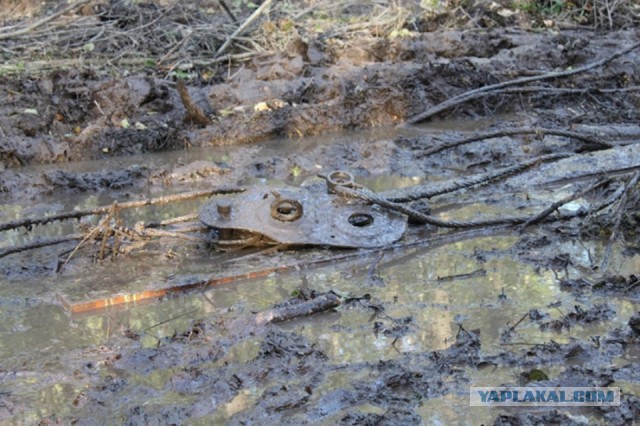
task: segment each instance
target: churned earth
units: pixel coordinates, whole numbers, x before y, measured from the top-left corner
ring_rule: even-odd
[[[638,223],[640,219],[637,149],[640,131],[640,37],[634,20],[611,21],[610,29],[563,23],[499,3],[432,12],[414,2],[398,2],[385,13],[375,2],[351,2],[337,9],[274,3],[232,48],[215,56],[234,27],[217,2],[189,5],[91,1],[30,33],[2,36],[45,15],[8,19],[0,36],[4,66],[0,71],[0,223],[204,189],[325,185],[317,174],[346,169],[363,185],[391,199],[398,190],[418,184],[438,187],[527,162],[526,174],[443,192],[409,204],[413,209],[455,222],[535,215],[557,202],[555,220],[457,229],[411,224],[403,240],[380,251],[276,246],[220,249],[211,230],[174,227],[137,242],[97,236],[101,217],[0,229],[0,422],[54,424],[449,424],[453,422],[493,424],[632,424],[640,414],[640,300]],[[470,408],[469,386],[527,386],[616,386],[622,389],[621,407]],[[71,312],[65,302],[234,276],[239,278],[221,286],[192,286],[190,292],[83,313]],[[127,211],[108,217],[116,230],[195,213],[205,200]],[[475,89],[530,76],[532,81],[506,86],[456,104],[422,120],[411,120],[445,101]],[[79,237],[44,248],[15,249],[44,239],[69,235]],[[241,22],[256,10],[236,1],[231,10]],[[49,58],[43,45],[47,27],[52,34]],[[47,2],[44,11],[59,10],[57,2]],[[14,59],[32,53],[32,63]]]

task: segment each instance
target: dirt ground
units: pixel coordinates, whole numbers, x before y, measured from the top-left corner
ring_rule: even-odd
[[[202,188],[244,186],[257,181],[299,183],[313,179],[320,164],[324,170],[347,170],[368,182],[418,176],[446,181],[517,164],[537,156],[558,153],[577,155],[638,143],[640,135],[640,56],[637,8],[608,16],[595,7],[581,15],[568,7],[553,16],[549,10],[508,7],[509,2],[447,2],[448,9],[429,8],[417,2],[353,2],[326,10],[324,2],[276,3],[227,51],[215,54],[236,26],[216,1],[186,5],[113,0],[90,2],[24,34],[2,36],[63,7],[63,2],[47,2],[42,9],[31,9],[28,2],[0,2],[12,12],[0,32],[0,144],[0,201],[34,206],[28,214],[41,215],[61,209],[48,200],[93,193],[124,202],[141,194],[164,194]],[[469,255],[480,262],[498,255],[557,274],[557,286],[579,305],[557,320],[531,309],[526,318],[541,329],[559,333],[584,324],[608,324],[606,331],[593,338],[521,347],[504,345],[501,352],[485,351],[480,331],[462,322],[455,340],[444,349],[409,351],[379,362],[337,362],[300,330],[273,322],[256,324],[253,314],[238,315],[230,328],[221,327],[219,315],[193,320],[191,327],[159,340],[155,348],[140,343],[140,330],[125,330],[103,344],[66,352],[61,381],[83,389],[58,405],[66,408],[39,419],[40,424],[90,424],[113,415],[123,424],[188,424],[216,413],[219,409],[260,388],[260,394],[223,420],[231,424],[431,424],[416,407],[469,389],[468,369],[515,368],[530,370],[564,367],[556,376],[522,380],[546,386],[604,386],[620,382],[640,386],[638,352],[640,340],[640,288],[636,274],[620,275],[593,267],[577,277],[563,272],[579,263],[558,250],[566,242],[621,240],[618,254],[632,259],[639,252],[640,193],[633,175],[640,163],[621,171],[589,197],[594,203],[618,200],[610,210],[538,226],[532,233],[517,234],[517,243],[502,253],[476,251]],[[566,424],[631,424],[640,417],[640,395],[625,393],[621,407],[596,407],[581,416],[558,410],[508,411],[495,415],[495,425]],[[1,284],[75,273],[92,266],[99,242],[60,271],[60,262],[26,252],[0,258]],[[515,79],[580,69],[628,48],[623,54],[585,71],[506,88],[457,104],[426,120],[434,126],[418,131],[392,129],[429,109],[467,91]],[[420,327],[410,317],[382,316],[394,303],[366,296],[367,291],[341,298],[341,310],[377,315],[375,332],[400,339]],[[8,386],[0,389],[0,421],[17,421],[30,405],[16,397],[22,370],[1,365],[0,375]],[[553,129],[577,133],[579,137],[555,136],[539,131],[495,137],[487,144],[466,144],[440,153],[433,148],[459,140],[477,129],[497,133],[516,129]],[[154,165],[147,156],[175,151],[197,153],[214,146],[230,154],[222,161],[196,159]],[[497,206],[508,185],[441,199],[443,204],[479,202]],[[605,303],[590,303],[591,295],[624,299],[631,308],[623,315]],[[331,293],[307,290],[275,307],[291,306]],[[319,394],[334,373],[353,377],[352,383]],[[228,2],[241,23],[255,11],[244,2]],[[236,360],[233,355],[250,339],[258,346],[246,360]],[[354,131],[329,143],[307,143],[310,137]],[[166,255],[165,266],[180,268],[187,254]],[[510,202],[522,211],[527,191],[512,191]],[[423,236],[415,226],[405,240],[418,242]],[[411,206],[426,213],[439,207],[415,203]],[[201,254],[210,249],[192,243],[187,249]],[[160,377],[155,387],[136,377]],[[86,166],[88,161],[100,161],[99,168]],[[395,189],[383,183],[380,190]]]

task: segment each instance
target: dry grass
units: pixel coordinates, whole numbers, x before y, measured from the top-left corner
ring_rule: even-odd
[[[518,21],[504,21],[496,14],[496,6],[520,15],[537,17],[540,22],[551,19],[607,29],[624,27],[640,22],[640,5],[634,0],[505,0],[494,2],[474,0],[281,0],[273,3],[242,33],[237,36],[228,50],[231,54],[220,59],[215,54],[229,37],[254,11],[247,1],[226,1],[239,21],[235,24],[221,7],[218,0],[168,1],[94,0],[35,27],[33,23],[70,5],[64,1],[0,0],[5,20],[0,30],[0,74],[48,71],[53,68],[86,67],[102,70],[142,69],[165,76],[188,78],[192,70],[231,60],[245,60],[262,53],[284,51],[292,39],[300,38],[306,41],[331,38],[347,40],[363,36],[392,38],[418,31],[431,31],[442,28],[511,25],[517,25]]]

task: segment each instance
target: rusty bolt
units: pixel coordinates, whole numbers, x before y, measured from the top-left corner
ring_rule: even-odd
[[[219,200],[217,203],[217,211],[221,218],[225,219],[229,219],[231,214],[232,206],[232,205],[231,201],[227,200]]]

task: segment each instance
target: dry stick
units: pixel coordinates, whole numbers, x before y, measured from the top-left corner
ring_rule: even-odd
[[[520,228],[520,232],[522,232],[529,226],[533,224],[539,223],[563,205],[582,197],[592,191],[612,182],[613,178],[604,178],[586,188],[564,198],[552,204],[547,208],[524,223]]]
[[[255,324],[260,326],[276,322],[281,322],[307,316],[334,308],[340,305],[341,301],[339,296],[332,292],[328,293],[306,301],[296,304],[267,310],[260,313],[255,317]]]
[[[58,272],[62,272],[62,270],[81,247],[87,241],[94,235],[110,220],[111,216],[112,215],[108,214],[99,222],[97,226],[83,238],[76,246],[72,251],[67,258],[63,263],[58,270]]]
[[[541,86],[527,86],[525,87],[514,87],[483,93],[482,96],[490,96],[504,94],[534,93],[543,92],[546,94],[556,95],[577,94],[607,94],[631,92],[640,90],[640,86],[633,86],[622,88],[605,89],[597,88],[561,88]]]
[[[600,146],[605,149],[614,147],[610,143],[597,140],[593,136],[571,131],[562,130],[560,129],[538,128],[525,127],[525,128],[506,129],[502,130],[487,132],[483,132],[463,139],[448,143],[425,150],[421,153],[421,157],[425,157],[449,149],[478,141],[500,137],[528,134],[538,134],[542,135],[547,134],[578,139],[591,144]]]
[[[143,207],[154,205],[185,201],[217,195],[232,194],[244,192],[245,188],[231,188],[222,188],[206,191],[198,191],[140,200],[121,203],[117,206],[120,210],[125,209]],[[4,223],[0,223],[0,231],[4,231],[24,227],[28,227],[50,223],[56,221],[71,219],[78,219],[82,217],[102,214],[106,213],[110,210],[111,206],[101,206],[94,209],[63,213],[46,217],[22,219]]]
[[[223,45],[219,49],[214,56],[214,58],[217,58],[224,53],[236,37],[246,30],[260,15],[263,11],[267,9],[272,2],[272,0],[267,0],[251,14],[248,19],[243,22],[227,39]]]
[[[145,229],[138,233],[142,237],[164,237],[182,239],[195,242],[203,242],[207,241],[206,239],[187,235],[185,233],[174,231],[168,231],[152,229]]]
[[[109,236],[110,236],[113,231],[109,224],[112,220],[116,218],[117,213],[118,209],[117,206],[117,202],[114,202],[111,207],[108,214],[105,222],[103,226],[104,228],[102,234],[102,239],[100,247],[98,254],[98,260],[104,260],[104,254]],[[70,257],[66,260],[69,261]]]
[[[524,314],[518,322],[511,327],[510,328],[507,332],[507,334],[509,334],[515,330],[515,328],[525,320],[528,315],[529,317],[529,312],[528,312]]]
[[[0,64],[0,72],[5,73],[19,73],[24,74],[26,65],[26,71],[39,71],[53,69],[60,69],[72,67],[92,66],[98,68],[108,66],[134,66],[143,64],[151,58],[146,57],[144,58],[125,58],[115,59],[111,58],[73,59],[64,59],[40,61],[30,61],[27,63],[8,63]],[[190,61],[194,64],[201,66],[209,66],[218,63],[230,61],[240,61],[249,59],[261,53],[259,52],[250,52],[246,53],[225,55],[215,59],[195,58]],[[263,52],[266,55],[271,52]]]
[[[484,269],[479,269],[469,273],[458,274],[441,277],[439,275],[436,280],[441,283],[444,282],[448,282],[460,280],[464,280],[484,276],[486,276],[487,271]]]
[[[72,241],[80,240],[84,238],[84,234],[76,234],[72,235],[48,239],[38,240],[22,245],[8,247],[4,249],[0,250],[0,259],[11,254],[17,253],[34,249],[50,246]]]
[[[488,92],[494,91],[508,87],[538,81],[572,76],[604,65],[640,47],[640,43],[636,43],[628,47],[617,52],[606,58],[581,67],[569,70],[557,72],[551,72],[541,75],[528,77],[524,77],[478,88],[458,95],[430,108],[426,111],[407,120],[403,125],[414,124],[425,120],[435,115],[459,105],[484,96]]]
[[[78,0],[57,12],[42,19],[22,29],[7,33],[0,33],[0,40],[4,40],[25,34],[75,9],[93,0]]]
[[[601,266],[601,272],[604,273],[607,269],[609,260],[612,250],[613,243],[617,238],[622,218],[628,199],[629,193],[634,189],[640,178],[640,172],[636,172],[632,177],[625,189],[619,204],[616,214],[616,218],[610,239],[606,248]]]
[[[236,24],[237,24],[237,19],[233,13],[231,11],[224,0],[218,0],[218,2],[221,7],[230,18],[233,23]]]
[[[155,228],[168,225],[185,222],[194,221],[198,219],[198,213],[193,213],[195,214],[190,214],[160,221],[154,222],[150,222],[145,224],[145,228]]]

